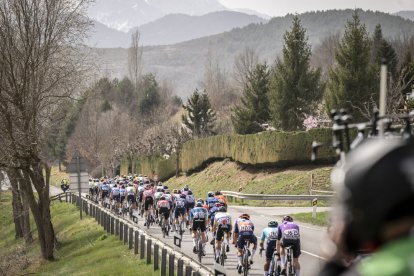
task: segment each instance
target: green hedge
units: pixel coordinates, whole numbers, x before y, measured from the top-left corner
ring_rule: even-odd
[[[129,173],[146,175],[152,178],[154,174],[158,174],[158,177],[161,181],[169,178],[175,174],[176,162],[175,164],[176,157],[174,153],[168,160],[164,158],[159,156],[145,157],[136,157],[132,159],[132,171],[128,170],[128,166],[129,162],[128,159],[124,158],[121,163],[121,174],[127,174]],[[123,162],[126,162],[125,166]]]
[[[313,141],[317,141],[326,143],[330,143],[332,138],[332,129],[313,129],[309,131],[289,132],[282,132],[276,131],[247,135],[222,135],[209,137],[204,139],[193,140],[184,144],[181,161],[181,169],[186,172],[194,170],[211,160],[216,159],[230,158],[241,163],[254,165],[283,164],[289,164],[306,163],[310,162],[311,150],[311,145]],[[323,147],[318,153],[318,159],[334,159],[333,151]]]

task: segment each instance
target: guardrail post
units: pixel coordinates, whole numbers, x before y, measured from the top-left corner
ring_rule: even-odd
[[[97,209],[97,221],[100,226],[100,209]]]
[[[166,249],[162,249],[161,260],[161,271],[160,275],[162,276],[166,276],[167,259],[167,251]]]
[[[177,263],[177,276],[184,276],[183,269],[183,265],[184,263],[182,259],[179,259]]]
[[[89,204],[89,213],[91,217],[93,214],[93,204]]]
[[[65,201],[68,202],[68,195],[65,191]]]
[[[185,276],[192,276],[192,267],[189,265],[186,266]]]
[[[147,239],[147,248],[146,263],[149,264],[151,263],[151,251],[152,241],[151,239]]]
[[[123,234],[124,241],[124,245],[127,244],[128,240],[128,233],[129,227],[125,222],[124,227],[124,236]]]
[[[129,237],[128,239],[129,249],[132,249],[133,247],[133,229],[131,228],[129,228]]]
[[[174,254],[169,254],[169,267],[168,265],[169,276],[174,276],[174,261],[175,257]]]
[[[103,217],[104,215],[103,222],[103,227],[106,232],[107,230],[107,225],[108,215],[107,213],[103,211]]]
[[[115,221],[114,217],[110,216],[110,232],[113,236],[114,234],[114,230],[115,226],[114,228]]]
[[[158,244],[154,244],[154,271],[158,270],[159,268],[159,246]]]
[[[138,246],[139,236],[139,232],[137,231],[135,231],[134,244],[134,254],[137,255],[138,253]]]
[[[124,224],[121,220],[120,222],[119,231],[119,237],[120,241],[123,241],[123,235],[124,231],[123,233],[124,229],[123,231]]]
[[[111,220],[112,218],[110,214],[108,212],[107,215],[107,233],[111,233]]]
[[[141,235],[140,240],[140,259],[144,259],[145,255],[145,236],[143,235]]]
[[[118,236],[119,234],[119,220],[117,217],[115,220],[115,235]]]

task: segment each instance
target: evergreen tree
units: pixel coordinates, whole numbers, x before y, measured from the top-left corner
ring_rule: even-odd
[[[232,113],[231,119],[236,132],[240,134],[250,134],[259,132],[263,130],[261,124],[268,122],[270,118],[268,97],[269,83],[269,71],[266,64],[257,64],[253,71],[248,74],[246,79],[247,83],[244,84],[243,95],[240,106],[236,106],[232,109]]]
[[[320,79],[320,70],[311,70],[309,64],[311,49],[306,36],[306,31],[301,25],[298,16],[294,16],[292,28],[284,34],[283,59],[277,59],[276,64],[273,69],[270,85],[269,95],[271,116],[275,127],[285,130],[295,130],[303,128],[303,121],[306,115],[314,112],[316,103],[321,97],[323,89]]]
[[[404,60],[401,66],[400,74],[402,74],[402,83],[401,85],[403,88],[402,92],[404,96],[408,93],[411,93],[414,87],[414,62],[412,59],[411,52],[407,49]]]
[[[353,115],[357,122],[365,117],[363,111],[368,103],[372,103],[372,100],[377,101],[378,97],[378,91],[376,88],[376,75],[370,62],[370,41],[366,31],[365,25],[361,24],[358,14],[355,12],[351,20],[348,20],[345,28],[345,32],[337,51],[336,56],[337,64],[336,68],[330,71],[327,87],[325,94],[325,99],[328,110],[335,108],[347,108]]]
[[[375,66],[374,70],[377,72],[378,78],[378,82],[379,84],[379,79],[380,65],[384,63],[387,65],[388,72],[395,78],[398,72],[397,69],[398,62],[398,58],[395,50],[392,46],[387,40],[383,38],[381,25],[379,23],[376,27],[373,37],[372,46],[371,57],[372,55],[372,61]]]
[[[160,101],[160,96],[159,87],[154,75],[152,74],[148,74],[144,76],[143,77],[142,88],[143,93],[143,97],[140,101],[139,107],[141,114],[146,114],[152,110],[159,105]]]
[[[214,110],[212,110],[210,102],[206,91],[205,90],[200,94],[197,89],[196,89],[188,100],[186,105],[184,107],[187,113],[182,116],[182,120],[185,125],[193,132],[193,136],[198,137],[203,137],[214,134],[214,123],[216,119],[216,114]]]

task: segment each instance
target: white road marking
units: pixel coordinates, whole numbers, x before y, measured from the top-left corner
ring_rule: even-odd
[[[327,259],[323,257],[312,253],[301,249],[301,253],[302,252],[316,258],[318,258],[322,260],[326,261]]]

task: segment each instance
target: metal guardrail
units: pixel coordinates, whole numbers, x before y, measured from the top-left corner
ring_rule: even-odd
[[[247,194],[231,191],[221,191],[224,196],[242,199],[255,200],[294,200],[292,201],[299,200],[307,200],[311,201],[316,198],[319,200],[330,200],[334,198],[334,195],[283,195],[261,194]]]
[[[146,258],[146,264],[153,264],[154,271],[160,270],[160,276],[166,276],[168,271],[168,276],[209,276],[215,274],[213,270],[204,265],[199,263],[190,257],[178,251],[142,230],[136,225],[127,220],[117,216],[105,208],[96,204],[92,201],[71,193],[69,198],[71,203],[81,206],[83,211],[91,216],[110,234],[116,235],[124,244],[128,245],[129,249],[133,249],[135,255],[140,255],[140,259]]]

